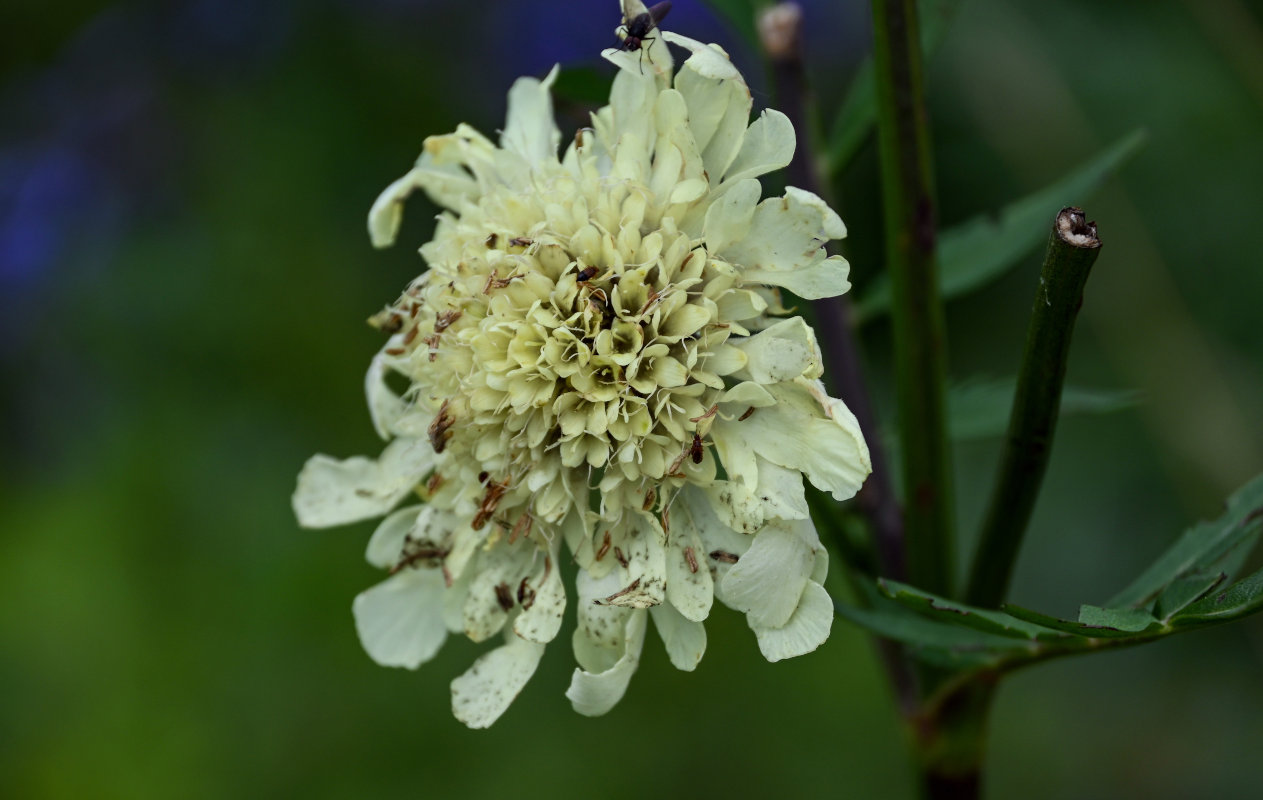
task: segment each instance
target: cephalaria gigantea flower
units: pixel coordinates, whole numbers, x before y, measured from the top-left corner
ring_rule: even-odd
[[[853,496],[870,470],[868,451],[852,413],[823,390],[821,356],[811,328],[781,305],[780,288],[810,300],[847,291],[848,264],[822,247],[846,234],[842,221],[819,197],[797,188],[763,201],[758,176],[788,165],[796,142],[787,117],[770,109],[751,122],[752,95],[722,49],[660,31],[639,52],[611,49],[603,55],[619,67],[608,104],[560,150],[549,91],[556,74],[518,80],[509,92],[507,121],[497,144],[468,126],[426,140],[416,167],[385,190],[369,213],[373,244],[392,244],[406,197],[419,188],[442,208],[433,239],[420,249],[428,269],[372,322],[390,337],[371,363],[365,385],[372,421],[388,444],[377,459],[314,457],[302,468],[293,502],[302,526],[324,527],[384,516],[367,546],[367,560],[389,575],[353,601],[357,630],[368,655],[383,665],[415,668],[435,655],[449,633],[500,641],[451,684],[454,714],[469,727],[487,727],[501,715],[531,676],[570,604],[578,616],[572,644],[578,665],[566,695],[580,714],[604,714],[622,697],[635,670],[650,621],[675,667],[691,671],[704,655],[706,620],[715,599],[745,614],[765,657],[773,661],[813,651],[829,634],[834,610],[823,587],[828,560],[808,514],[803,478],[840,500]],[[677,73],[663,38],[692,53]],[[399,394],[385,380],[393,372],[408,386]],[[572,589],[562,580],[573,564],[578,573]]]

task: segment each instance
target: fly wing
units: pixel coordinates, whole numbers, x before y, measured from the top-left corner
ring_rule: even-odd
[[[672,8],[672,2],[669,0],[663,0],[663,2],[656,3],[655,5],[647,9],[647,13],[649,14],[654,26],[658,26]]]
[[[623,23],[628,24],[642,14],[647,14],[649,11],[641,0],[621,0],[623,11]]]

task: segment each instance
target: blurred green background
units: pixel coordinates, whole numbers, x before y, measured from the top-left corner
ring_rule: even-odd
[[[0,796],[17,798],[430,797],[908,797],[901,732],[868,642],[842,620],[817,654],[766,664],[740,616],[720,608],[708,624],[710,650],[695,674],[675,672],[652,634],[626,699],[603,719],[576,716],[563,696],[573,664],[566,628],[513,708],[490,731],[470,732],[451,718],[447,685],[480,650],[456,638],[416,673],[378,668],[360,651],[351,622],[350,598],[380,577],[361,557],[372,522],[334,531],[299,531],[288,507],[297,469],[311,453],[376,453],[360,379],[380,337],[363,323],[423,267],[413,248],[428,237],[433,209],[415,202],[396,250],[372,252],[363,219],[377,192],[411,165],[423,137],[468,121],[489,134],[501,125],[509,80],[559,62],[596,67],[618,19],[613,3],[420,0],[124,3],[8,1],[0,15],[0,734]],[[1263,10],[1242,0],[1031,4],[965,1],[928,68],[942,220],[947,227],[1041,187],[1137,126],[1149,129],[1148,147],[1093,199],[1064,198],[1087,207],[1106,244],[1089,287],[1070,371],[1071,383],[1142,392],[1142,403],[1127,413],[1065,420],[1013,592],[1015,601],[1061,615],[1110,596],[1189,522],[1215,514],[1224,495],[1263,469],[1263,269]],[[995,798],[1252,797],[1263,784],[1263,619],[1139,649],[1036,667],[1005,684],[994,720],[987,772]],[[1039,266],[1034,255],[1010,275],[949,309],[952,379],[1013,373]],[[866,3],[806,2],[808,59],[826,120],[868,46]],[[838,182],[858,289],[879,265],[881,233],[872,141]],[[727,46],[751,76],[757,105],[771,101],[752,53],[699,3],[677,2],[668,28]],[[958,499],[965,548],[993,470],[993,442],[958,447]],[[878,395],[888,394],[888,335],[880,321],[863,331]],[[561,105],[563,131],[574,128],[578,106]]]

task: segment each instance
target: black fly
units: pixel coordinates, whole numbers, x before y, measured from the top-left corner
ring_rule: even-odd
[[[656,28],[669,12],[672,6],[671,0],[664,0],[646,9],[639,0],[624,0],[624,24],[621,29],[625,32],[620,49],[631,52],[640,51],[645,42],[652,41],[657,37],[650,37],[649,33]]]

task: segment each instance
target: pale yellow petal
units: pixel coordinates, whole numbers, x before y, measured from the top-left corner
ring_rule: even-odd
[[[387,446],[378,460],[356,457],[340,461],[324,455],[317,455],[308,460],[298,478],[298,484],[292,499],[293,509],[302,527],[326,527],[344,524],[385,514],[407,495],[433,466],[435,455],[428,441],[412,439],[396,439]]]
[[[791,162],[796,146],[795,129],[787,116],[773,109],[767,109],[747,129],[740,149],[724,176],[724,182],[753,178],[785,167]]]
[[[451,683],[453,715],[469,727],[476,729],[489,727],[504,713],[534,673],[544,652],[544,645],[527,641],[509,633],[505,644],[479,657],[467,671]]]
[[[505,150],[518,154],[529,166],[538,166],[549,161],[555,162],[561,135],[553,119],[553,110],[550,89],[558,74],[559,68],[555,65],[543,81],[529,77],[517,79],[510,90],[508,98],[508,109],[505,127],[501,136],[501,145]]]
[[[700,622],[689,620],[683,616],[669,603],[650,608],[650,614],[673,666],[682,671],[693,671],[700,661],[705,651],[707,639],[704,625]]]
[[[762,627],[780,627],[787,623],[797,606],[814,564],[812,549],[787,525],[769,523],[756,535],[750,548],[723,578],[723,589],[726,601],[733,608],[746,612],[751,625]]]
[[[444,582],[441,572],[434,570],[406,570],[361,593],[352,604],[357,632],[365,651],[380,665],[414,669],[434,656],[445,640],[447,633],[442,617]]]
[[[833,602],[825,590],[819,583],[809,581],[803,591],[800,602],[785,625],[778,627],[751,626],[756,634],[761,652],[768,661],[773,662],[811,652],[817,649],[829,636],[834,616]]]

